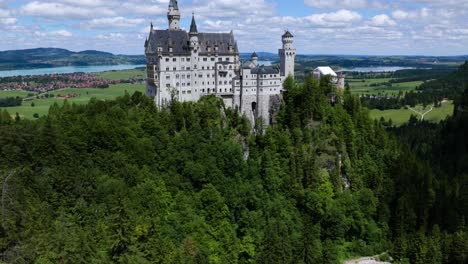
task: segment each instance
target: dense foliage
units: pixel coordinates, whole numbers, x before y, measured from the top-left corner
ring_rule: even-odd
[[[168,109],[157,109],[152,100],[139,93],[122,97],[114,101],[91,100],[88,105],[54,105],[47,116],[34,121],[11,119],[7,112],[0,113],[0,173],[3,184],[0,237],[0,250],[4,261],[18,263],[336,263],[347,257],[378,254],[387,250],[396,258],[413,263],[461,263],[466,260],[467,229],[462,221],[457,221],[458,228],[432,227],[431,208],[438,202],[436,177],[417,156],[407,151],[361,108],[359,98],[351,96],[349,90],[337,95],[338,103],[330,104],[326,95],[334,94],[334,87],[325,79],[319,81],[308,78],[304,84],[299,85],[289,78],[285,83],[284,104],[275,119],[275,126],[264,128],[258,125],[253,131],[246,118],[239,116],[237,110],[223,108],[222,100],[207,96],[197,103],[173,102]],[[454,249],[459,250],[459,255],[452,254]]]
[[[21,97],[6,97],[4,98],[0,98],[0,107],[8,107],[21,106],[23,101]]]
[[[401,81],[406,80],[416,80],[419,78],[427,77],[431,76],[437,79],[425,82],[418,87],[416,92],[412,91],[405,93],[401,92],[397,95],[365,95],[361,97],[361,101],[364,106],[370,109],[377,109],[381,110],[394,109],[399,109],[406,106],[414,106],[418,104],[440,106],[440,102],[445,99],[455,100],[463,91],[468,85],[468,61],[467,61],[456,70],[444,75],[441,78],[439,75],[446,72],[446,70],[434,70],[427,73],[427,75],[417,70],[399,73],[399,76],[406,76],[406,74],[416,73],[415,77],[404,77]],[[377,85],[392,85],[392,83],[396,83],[400,81],[397,78],[396,80],[391,80],[387,83],[382,83]]]
[[[145,64],[146,62],[144,55],[115,55],[110,53],[90,50],[79,52],[73,52],[65,49],[53,48],[37,48],[35,49],[0,51],[0,70],[30,69],[39,68],[59,67],[64,66],[77,66],[100,65],[133,64]]]

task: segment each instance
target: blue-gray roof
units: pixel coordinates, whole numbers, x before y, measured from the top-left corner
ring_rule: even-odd
[[[154,30],[150,32],[147,47],[147,52],[152,53],[157,53],[158,47],[162,47],[163,55],[169,55],[169,47],[172,47],[174,55],[190,55],[189,40],[189,33],[182,30]],[[221,55],[225,55],[238,54],[237,44],[235,40],[232,32],[230,33],[199,33],[198,36],[200,48],[199,54],[203,55],[208,53],[208,47],[211,47],[211,54],[215,54],[215,47],[219,47],[217,53]],[[230,54],[229,49],[229,45],[232,45],[234,52]]]

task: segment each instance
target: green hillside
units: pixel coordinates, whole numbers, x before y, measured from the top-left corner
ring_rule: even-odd
[[[320,82],[310,79],[300,85],[289,79],[285,83],[284,104],[275,119],[275,125],[265,129],[261,125],[252,129],[248,121],[235,110],[224,107],[222,100],[213,96],[205,97],[198,102],[172,102],[168,108],[158,109],[152,100],[139,92],[108,101],[92,100],[87,104],[53,105],[48,116],[32,121],[10,116],[7,112],[0,113],[0,175],[3,185],[0,236],[0,252],[5,263],[303,263],[338,264],[344,259],[360,256],[371,256],[386,252],[403,263],[467,263],[468,234],[464,220],[467,212],[462,208],[467,188],[444,189],[438,182],[440,178],[425,162],[386,132],[381,124],[369,118],[367,110],[361,108],[359,99],[346,92],[342,104],[330,104],[326,95],[335,89],[325,79]],[[450,218],[433,218],[439,210],[450,212]]]
[[[77,66],[100,65],[134,64],[146,64],[145,56],[116,55],[109,53],[97,51],[91,51],[73,52],[68,50],[55,48],[38,48],[36,49],[18,50],[4,51],[0,52],[0,70],[30,69],[66,66]]]

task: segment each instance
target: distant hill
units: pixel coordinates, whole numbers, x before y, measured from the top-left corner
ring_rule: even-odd
[[[92,50],[88,50],[79,52],[73,52],[65,49],[53,48],[36,48],[38,49],[13,50],[0,52],[0,70],[32,69],[37,68],[59,67],[64,66],[77,66],[100,65],[137,64],[145,64],[145,57],[142,55],[115,55],[110,53]]]
[[[468,60],[456,70],[441,78],[422,84],[418,89],[428,94],[432,94],[436,99],[448,98],[453,99],[457,98],[462,95],[464,90],[468,88]]]
[[[279,60],[279,56],[277,54],[266,52],[256,52],[259,58],[259,60],[268,61],[274,61]],[[243,52],[245,53],[240,53],[240,58],[244,60],[250,60],[251,56],[253,52],[249,52],[251,53]]]

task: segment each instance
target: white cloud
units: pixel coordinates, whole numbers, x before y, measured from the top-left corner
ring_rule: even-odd
[[[58,18],[73,19],[86,18],[100,16],[110,16],[115,15],[115,12],[109,9],[101,8],[88,8],[69,5],[60,3],[50,2],[44,2],[34,1],[22,6],[20,10],[21,14],[28,16],[32,16],[48,18]]]
[[[42,37],[72,37],[73,35],[72,33],[66,30],[58,30],[56,31],[50,31],[46,32],[36,31],[34,33],[35,36]]]
[[[97,18],[81,24],[82,28],[93,29],[98,29],[119,28],[131,28],[142,24],[146,22],[146,20],[142,19],[131,19],[123,17],[113,17],[109,18]]]
[[[120,33],[108,33],[106,34],[101,34],[95,37],[98,39],[103,40],[108,40],[123,39],[125,37],[124,34]]]
[[[352,24],[354,22],[360,21],[362,18],[360,14],[356,12],[347,10],[338,10],[340,11],[329,13],[315,14],[304,18],[311,23],[316,25],[325,26],[343,26]]]
[[[380,15],[373,16],[369,22],[370,25],[373,26],[380,27],[395,26],[398,24],[386,14],[380,14]]]
[[[0,18],[0,24],[7,25],[11,25],[16,24],[17,20],[16,18]]]

